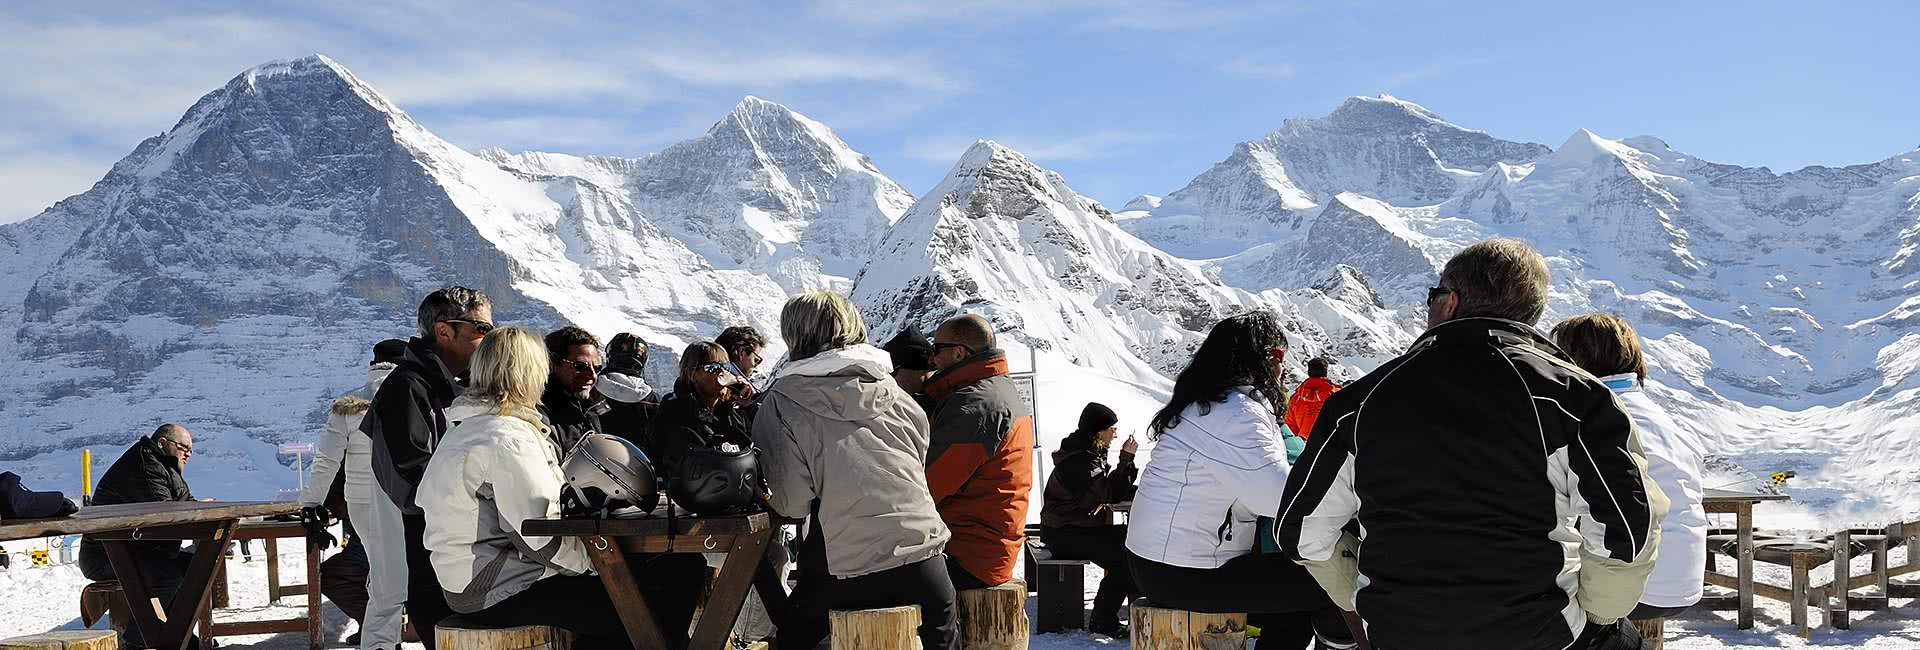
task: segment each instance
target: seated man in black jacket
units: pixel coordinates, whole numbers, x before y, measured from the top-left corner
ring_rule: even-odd
[[[591,433],[604,433],[600,417],[610,412],[609,403],[595,390],[602,369],[599,342],[593,335],[578,327],[568,326],[547,334],[544,339],[550,362],[550,373],[540,407],[552,425],[549,434],[563,455],[569,452],[578,441]]]
[[[186,460],[192,456],[193,440],[191,432],[177,424],[167,423],[139,440],[105,471],[97,484],[92,506],[116,504],[194,500],[182,473]],[[185,573],[192,555],[177,541],[145,541],[128,544],[150,593],[165,607],[170,604]],[[90,538],[83,538],[77,564],[86,578],[97,581],[118,579],[102,543]],[[126,643],[131,647],[145,647],[137,626],[128,626]]]

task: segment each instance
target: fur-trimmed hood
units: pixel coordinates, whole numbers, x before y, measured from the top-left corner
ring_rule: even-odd
[[[372,396],[377,392],[380,385],[396,366],[388,362],[374,363],[369,367],[367,384],[362,387],[349,392],[336,399],[330,406],[331,414],[344,416],[359,415],[368,411]]]

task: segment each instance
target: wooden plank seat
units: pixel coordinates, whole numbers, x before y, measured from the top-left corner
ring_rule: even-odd
[[[1085,629],[1085,566],[1091,562],[1084,560],[1057,558],[1036,538],[1028,537],[1025,549],[1034,569],[1031,582],[1036,584],[1037,597],[1035,631],[1041,634],[1066,630]]]

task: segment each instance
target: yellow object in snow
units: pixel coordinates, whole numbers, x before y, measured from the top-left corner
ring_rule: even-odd
[[[50,563],[49,552],[44,549],[36,549],[31,551],[31,557],[33,566],[40,567],[46,566]]]
[[[1776,472],[1770,476],[1770,484],[1776,486],[1782,485],[1789,479],[1797,476],[1796,472],[1791,470]]]

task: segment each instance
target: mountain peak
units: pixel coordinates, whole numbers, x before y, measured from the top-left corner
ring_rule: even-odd
[[[1356,96],[1348,98],[1328,117],[1337,123],[1347,120],[1377,120],[1385,118],[1398,119],[1412,119],[1424,122],[1451,124],[1428,109],[1416,103],[1385,94],[1376,97]]]
[[[1630,155],[1626,145],[1602,137],[1585,128],[1580,128],[1569,139],[1553,152],[1551,160],[1559,163],[1585,166],[1604,159],[1617,159]]]

